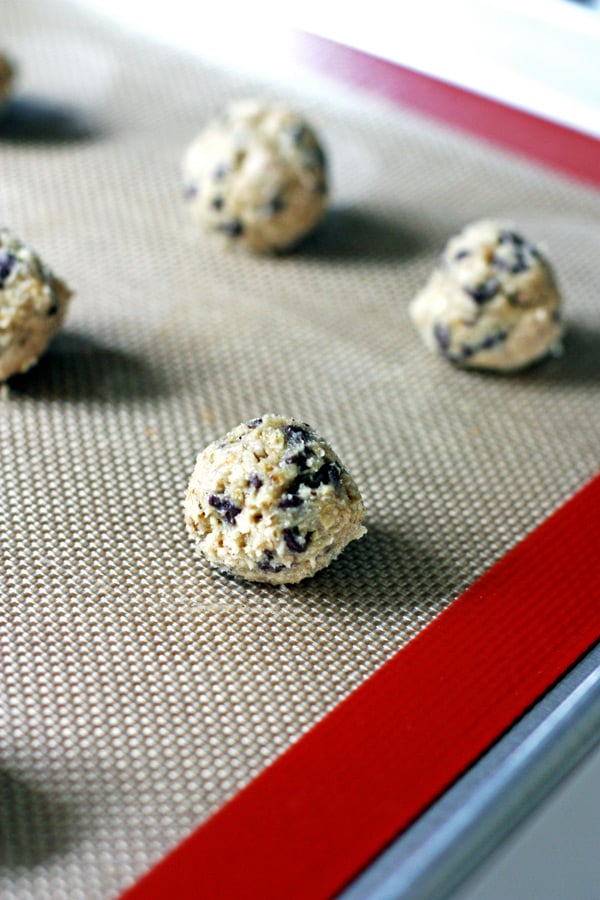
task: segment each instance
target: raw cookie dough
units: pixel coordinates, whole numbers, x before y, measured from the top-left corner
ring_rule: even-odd
[[[33,250],[5,228],[0,228],[0,383],[18,372],[24,372],[36,362],[63,321],[71,293],[64,283],[53,275]]]
[[[253,250],[263,252],[288,250],[316,226],[325,211],[328,195],[326,163],[323,151],[313,130],[301,117],[285,106],[264,104],[256,100],[242,100],[230,105],[221,117],[210,123],[189,147],[183,162],[184,193],[197,219],[206,230],[220,233],[231,241],[241,241]]]
[[[9,95],[12,85],[14,70],[9,60],[0,52],[0,112]]]
[[[335,559],[350,541],[360,538],[367,530],[360,524],[365,510],[356,484],[329,445],[308,425],[289,418],[268,414],[241,425],[207,447],[199,456],[189,485],[185,503],[185,513],[188,530],[198,541],[198,553],[219,569],[247,580],[275,583],[293,583],[312,575]]]
[[[506,371],[518,370],[551,353],[559,352],[563,327],[561,313],[561,300],[551,267],[539,250],[508,225],[483,219],[470,225],[448,242],[429,281],[410,306],[410,317],[429,348],[459,366]]]

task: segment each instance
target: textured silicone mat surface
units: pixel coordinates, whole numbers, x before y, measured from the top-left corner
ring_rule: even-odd
[[[600,196],[454,134],[392,106],[308,79],[304,85],[249,83],[248,79],[122,34],[66,5],[9,0],[3,4],[2,43],[21,64],[20,90],[0,126],[0,219],[29,241],[77,292],[67,326],[42,362],[0,397],[2,668],[2,896],[111,898],[150,866],[445,608],[459,592],[590,477],[598,467]],[[230,427],[269,410],[309,421],[330,440],[362,488],[370,532],[327,571],[293,589],[239,585],[201,567],[185,537],[182,498],[198,450]],[[191,230],[181,198],[178,161],[187,142],[222,102],[249,94],[286,100],[304,112],[321,133],[332,160],[335,208],[319,233],[295,255],[270,260],[227,251]],[[565,294],[570,328],[565,355],[515,378],[456,372],[426,353],[411,329],[406,308],[447,236],[471,219],[491,215],[511,219],[531,238],[547,244]]]

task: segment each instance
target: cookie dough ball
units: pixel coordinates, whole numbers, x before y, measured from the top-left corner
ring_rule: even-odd
[[[14,72],[13,68],[9,60],[0,51],[0,112],[10,93],[12,85]]]
[[[550,353],[559,351],[563,327],[561,315],[561,299],[552,270],[540,250],[509,226],[494,221],[484,220],[470,225],[448,242],[429,281],[411,304],[410,311],[413,322],[429,348],[460,366],[509,372],[521,369]]]
[[[62,281],[55,277],[34,251],[5,228],[0,230],[0,382],[16,373],[26,371],[38,360],[64,319],[71,292]]]
[[[268,105],[255,100],[244,100],[233,104],[204,130],[190,146],[184,158],[184,193],[197,219],[206,230],[222,234],[230,241],[241,241],[254,251],[266,252],[286,250],[295,245],[317,225],[326,208],[328,193],[325,155],[311,127],[294,112],[282,105]]]
[[[314,574],[335,559],[349,542],[366,533],[361,524],[363,504],[355,483],[330,446],[309,425],[276,415],[265,415],[238,427],[206,448],[198,457],[186,497],[185,512],[188,529],[198,541],[198,552],[219,569],[247,580],[275,583],[294,583]]]

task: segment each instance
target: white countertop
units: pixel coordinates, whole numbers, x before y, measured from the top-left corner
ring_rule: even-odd
[[[192,4],[187,0],[172,0],[167,4],[146,3],[142,0],[78,0],[83,4],[137,31],[237,68],[267,74],[290,74],[294,64],[289,37],[292,27],[305,30],[340,42],[600,137],[600,0],[581,5],[571,0],[425,0],[421,3],[369,0],[369,4],[350,4],[336,0],[291,4],[262,0],[249,4],[234,0],[225,5]]]

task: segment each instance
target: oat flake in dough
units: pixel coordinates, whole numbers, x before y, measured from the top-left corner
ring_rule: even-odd
[[[65,284],[52,273],[35,252],[7,229],[0,227],[0,383],[16,373],[26,371],[38,360],[64,319],[71,293]]]
[[[427,347],[460,366],[509,372],[521,369],[550,353],[559,352],[563,326],[561,312],[561,299],[551,267],[540,251],[510,226],[490,220],[483,220],[470,225],[448,242],[429,281],[411,304],[410,314]]]
[[[268,414],[239,426],[219,440],[210,444],[198,457],[185,499],[185,515],[189,533],[198,540],[197,551],[212,565],[225,572],[248,580],[275,583],[294,583],[314,574],[335,559],[349,542],[361,537],[367,531],[362,525],[363,505],[357,486],[331,447],[308,425],[289,418]]]
[[[270,105],[254,100],[242,100],[230,105],[223,114],[208,125],[189,147],[183,161],[184,194],[196,218],[207,231],[219,233],[231,242],[242,242],[254,251],[265,252],[286,250],[294,246],[318,224],[327,206],[328,191],[325,155],[313,130],[299,115],[283,105]]]

